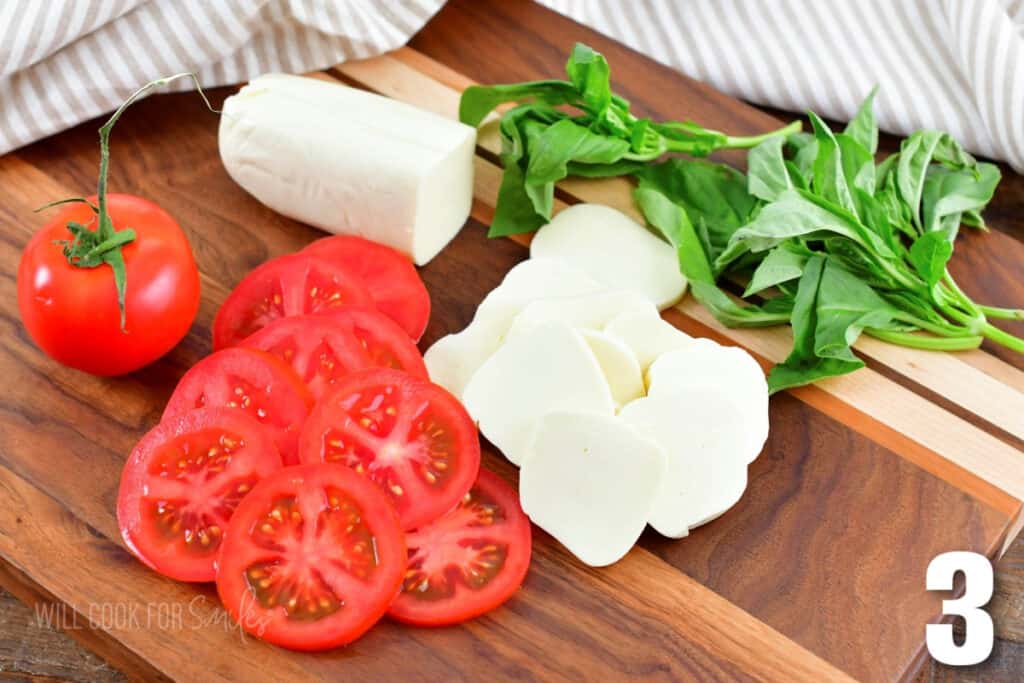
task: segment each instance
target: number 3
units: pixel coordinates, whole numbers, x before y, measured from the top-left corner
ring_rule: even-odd
[[[953,638],[953,626],[949,624],[927,624],[926,629],[926,641],[929,652],[935,659],[947,665],[966,666],[980,663],[987,659],[993,649],[994,627],[990,615],[980,608],[988,603],[993,593],[993,572],[991,564],[986,557],[972,552],[956,551],[941,554],[934,558],[927,568],[926,583],[927,590],[953,590],[955,573],[962,572],[965,578],[964,595],[957,600],[943,600],[943,614],[962,616],[966,623],[966,637],[963,645],[957,646]]]

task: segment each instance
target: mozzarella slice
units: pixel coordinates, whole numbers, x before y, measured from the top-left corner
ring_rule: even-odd
[[[655,360],[648,370],[648,397],[671,396],[682,389],[699,388],[719,389],[736,402],[744,416],[743,431],[747,439],[744,449],[746,462],[752,462],[759,454],[767,438],[769,430],[769,398],[767,382],[760,366],[746,351],[737,347],[725,347],[705,338],[683,348],[667,352]]]
[[[656,315],[656,308],[637,290],[602,290],[596,292],[571,296],[561,296],[538,299],[525,306],[515,319],[508,334],[509,339],[551,321],[561,321],[579,329],[602,330],[611,319],[624,312],[639,312],[643,311]]]
[[[641,368],[631,350],[626,345],[604,333],[585,329],[580,331],[599,364],[608,383],[616,408],[620,408],[627,403],[644,395],[645,390]]]
[[[530,302],[546,296],[566,296],[598,291],[604,289],[580,270],[556,259],[529,259],[518,264],[509,271],[500,285],[489,293],[481,303],[470,325],[461,332],[441,338],[426,351],[424,360],[432,381],[443,386],[456,396],[461,396],[472,375],[501,345],[515,316]]]
[[[679,388],[675,393],[642,398],[625,406],[620,413],[620,419],[657,441],[668,455],[667,468],[648,520],[652,527],[664,536],[675,538],[686,536],[689,529],[712,520],[730,508],[740,499],[747,483],[747,452],[750,429],[754,427],[751,416],[744,413],[736,402],[720,389],[703,386]]]
[[[453,238],[465,222],[471,209],[476,132],[473,128],[395,100],[324,80],[276,74],[258,77],[224,102],[219,131],[219,150],[226,170],[239,185],[274,211],[334,233],[356,234],[391,246],[409,255],[418,265],[428,262]]]
[[[514,464],[520,464],[541,418],[549,412],[569,409],[612,416],[615,408],[610,389],[599,364],[580,334],[564,323],[552,322],[509,340],[481,365],[467,385],[463,394],[463,402],[468,412],[479,424],[480,431]]]
[[[531,243],[531,257],[557,257],[581,268],[596,280],[613,289],[635,289],[640,291],[660,309],[667,308],[680,300],[685,292],[687,281],[680,272],[676,252],[672,247],[625,214],[613,208],[596,204],[577,204],[558,213],[550,223],[540,228]]]
[[[645,372],[653,361],[662,354],[672,350],[686,347],[693,342],[693,338],[666,321],[656,313],[652,315],[650,311],[623,312],[610,320],[603,330],[606,334],[622,342],[632,350],[641,368]]]
[[[542,419],[520,473],[520,498],[523,509],[533,522],[552,535],[582,561],[590,566],[605,566],[622,558],[637,541],[650,515],[666,466],[666,454],[660,446],[623,422],[611,416],[570,412],[552,412]]]

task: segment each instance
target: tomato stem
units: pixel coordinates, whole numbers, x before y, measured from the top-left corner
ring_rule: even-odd
[[[100,164],[97,188],[97,205],[92,204],[88,199],[76,197],[53,201],[41,207],[36,211],[67,203],[85,203],[96,213],[97,227],[92,231],[77,223],[69,222],[67,226],[74,239],[58,241],[69,264],[77,267],[94,268],[105,263],[110,266],[114,274],[120,315],[120,328],[122,333],[126,332],[125,296],[126,286],[126,269],[121,248],[136,238],[136,232],[129,228],[115,231],[107,206],[107,183],[110,157],[109,138],[114,125],[127,108],[153,90],[183,78],[190,78],[207,107],[213,113],[220,114],[211,104],[194,73],[184,72],[149,82],[130,95],[99,130],[100,144]]]

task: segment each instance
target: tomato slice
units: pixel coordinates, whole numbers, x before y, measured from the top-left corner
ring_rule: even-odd
[[[359,237],[350,235],[336,235],[320,239],[307,246],[304,252],[326,258],[342,266],[350,273],[358,277],[370,293],[376,308],[400,325],[415,342],[420,339],[428,323],[431,307],[430,297],[415,267],[407,257],[393,248]]]
[[[294,316],[275,321],[241,342],[241,346],[264,350],[286,361],[306,383],[314,397],[318,399],[341,378],[356,370],[377,367],[384,367],[402,370],[425,380],[428,376],[422,357],[414,343],[395,322],[375,310],[346,307],[328,316]]]
[[[250,633],[277,645],[297,650],[323,650],[354,641],[380,619],[399,590],[405,566],[406,552],[404,536],[392,506],[376,487],[344,466],[322,464],[286,468],[260,482],[235,511],[218,559],[217,590],[230,615]]]
[[[435,626],[453,624],[484,614],[506,601],[521,585],[527,573],[531,554],[531,525],[520,506],[517,493],[496,474],[481,467],[478,480],[455,508],[433,523],[407,534],[408,562],[401,593],[389,610],[388,615],[397,620],[418,625]]]
[[[398,511],[404,529],[413,529],[433,521],[455,506],[470,488],[479,471],[480,449],[475,424],[457,399],[441,387],[399,371],[384,369],[362,370],[338,381],[334,389],[318,402],[302,430],[298,456],[303,463],[334,462],[344,464],[369,477],[383,489]]]
[[[282,460],[270,435],[256,420],[241,411],[212,407],[187,412],[159,424],[142,438],[129,456],[122,473],[117,506],[119,527],[125,543],[142,562],[164,575],[178,580],[204,582],[214,580],[216,556],[232,514],[246,494],[264,477],[282,468]]]
[[[246,411],[269,431],[286,465],[297,464],[297,443],[299,434],[313,401],[308,389],[292,368],[271,354],[258,350],[242,348],[229,348],[214,353],[195,364],[180,380],[165,408],[163,419],[197,408],[208,406],[220,406]]]
[[[213,325],[213,342],[215,350],[234,345],[274,320],[288,316],[307,314],[321,314],[349,305],[373,307],[372,299],[360,280],[342,266],[325,259],[302,253],[274,258],[253,270],[238,284],[219,309]]]

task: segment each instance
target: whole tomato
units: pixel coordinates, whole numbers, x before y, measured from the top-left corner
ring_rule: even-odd
[[[34,235],[22,254],[17,277],[18,303],[23,323],[38,346],[58,362],[97,375],[119,375],[139,369],[166,354],[186,335],[198,310],[200,291],[198,270],[186,237],[172,217],[156,204],[135,196],[109,193],[106,207],[115,231],[134,229],[135,239],[120,247],[125,269],[123,325],[113,267],[105,262],[92,268],[70,263],[59,242],[73,239],[67,223],[78,223],[95,232],[98,218],[91,207],[83,203],[68,205]]]

